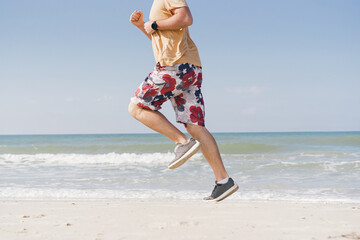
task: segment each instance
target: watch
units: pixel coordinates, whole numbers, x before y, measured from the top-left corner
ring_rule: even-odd
[[[155,20],[151,25],[151,28],[156,31],[158,30],[158,26]]]

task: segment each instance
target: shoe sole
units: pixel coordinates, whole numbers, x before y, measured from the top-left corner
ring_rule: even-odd
[[[201,147],[199,142],[196,142],[195,145],[190,148],[191,149],[180,158],[176,161],[172,163],[167,167],[170,169],[174,169],[180,167],[182,165],[190,158],[196,153],[200,150]]]
[[[203,201],[212,202],[218,202],[223,200],[231,195],[236,192],[239,188],[239,186],[235,183],[234,182],[234,186],[233,186],[217,198],[215,199],[209,200],[205,200]]]

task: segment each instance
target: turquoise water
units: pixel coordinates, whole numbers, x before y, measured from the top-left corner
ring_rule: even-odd
[[[168,171],[167,166],[173,157],[174,143],[159,134],[107,134],[105,135],[46,135],[0,136],[0,199],[133,199],[198,200],[211,193],[214,181],[211,169],[200,152],[191,159],[178,169]],[[214,134],[219,146],[226,168],[240,187],[239,191],[231,197],[231,201],[325,201],[360,202],[360,132],[322,132],[318,133],[218,133]]]

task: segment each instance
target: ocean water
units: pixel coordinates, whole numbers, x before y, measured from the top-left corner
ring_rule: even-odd
[[[211,169],[200,152],[179,168],[174,170],[167,169],[168,162],[172,161],[174,145],[171,141],[159,134],[122,134],[110,135],[46,135],[0,136],[0,200],[99,200],[138,199],[155,200],[200,200],[211,193],[214,183],[214,179]],[[226,167],[229,173],[241,188],[227,201],[275,201],[330,202],[353,202],[360,203],[360,132],[331,132],[309,133],[215,133],[214,136],[218,143]]]

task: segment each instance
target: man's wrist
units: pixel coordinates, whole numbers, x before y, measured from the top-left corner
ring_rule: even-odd
[[[151,27],[154,31],[158,31],[158,26],[155,20],[151,25]]]
[[[142,23],[133,24],[135,25],[139,28],[143,27],[145,23],[146,22],[142,22]]]

